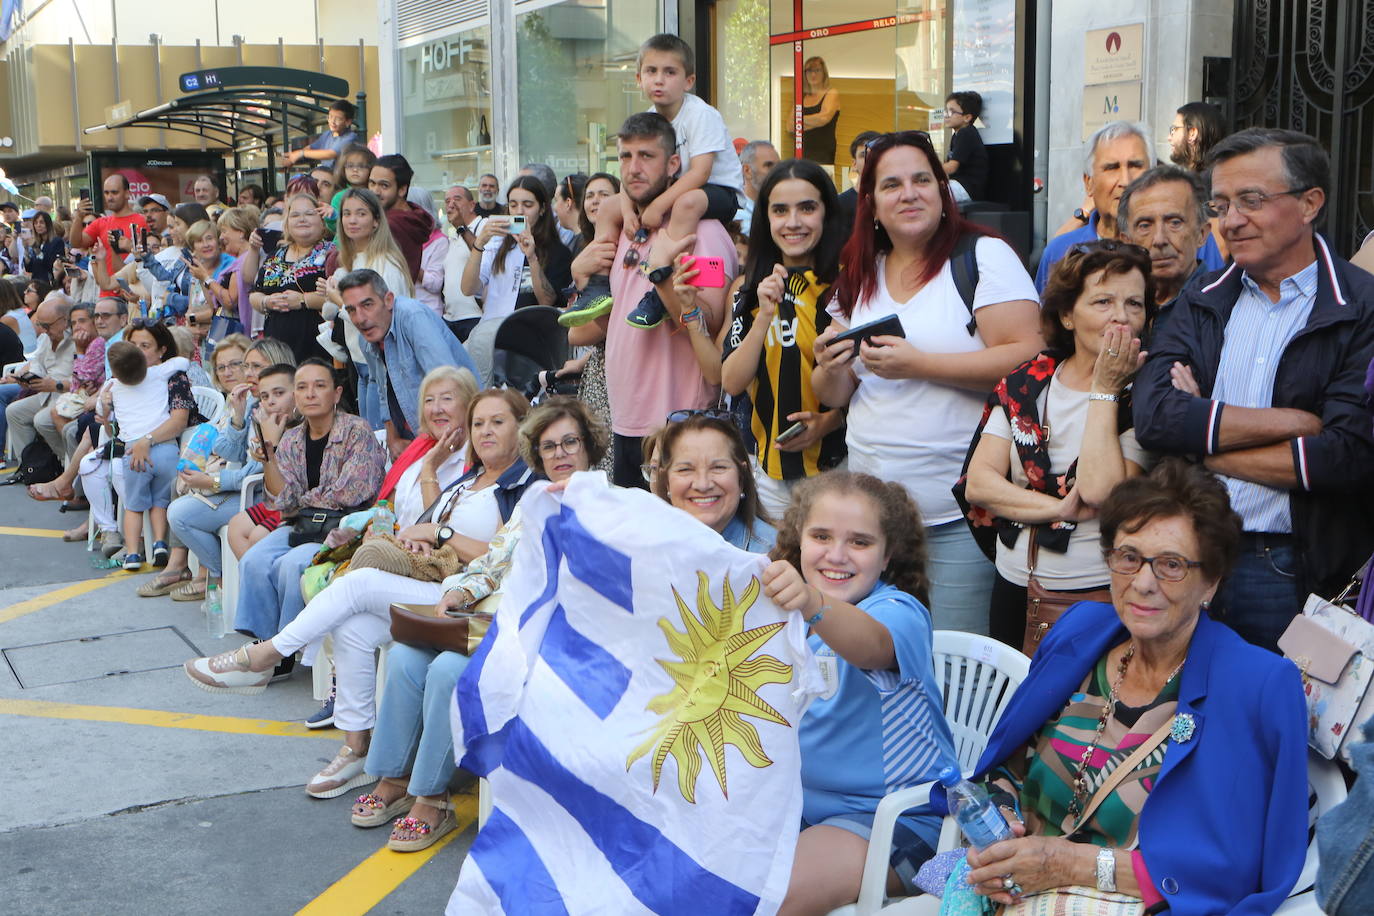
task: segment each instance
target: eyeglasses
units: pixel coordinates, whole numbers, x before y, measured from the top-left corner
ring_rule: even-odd
[[[944,111],[946,115],[953,116],[961,116],[965,113],[962,111],[949,108],[945,108]]]
[[[1184,580],[1192,568],[1200,568],[1202,564],[1176,555],[1166,555],[1147,557],[1130,548],[1115,548],[1104,551],[1106,563],[1112,572],[1124,575],[1134,575],[1148,562],[1155,577],[1162,581],[1176,582]]]
[[[63,318],[58,318],[51,322],[43,322],[36,320],[32,320],[31,323],[39,330],[46,331],[64,320]]]
[[[710,419],[723,420],[733,420],[733,416],[728,409],[720,408],[705,408],[703,409],[681,409],[672,411],[667,415],[666,422],[671,423],[681,422],[690,418],[700,416]]]
[[[1187,129],[1184,125],[1171,125],[1168,132],[1170,136],[1179,131]]]
[[[623,266],[628,269],[632,269],[640,264],[641,258],[640,248],[648,239],[648,231],[641,227],[636,233],[632,240],[631,247],[626,253],[622,260]]]
[[[646,483],[652,484],[660,469],[657,463],[652,462],[640,464],[640,471],[642,476]]]
[[[225,371],[239,371],[243,368],[244,363],[241,359],[218,364],[216,367],[216,372]]]
[[[1269,194],[1261,191],[1248,191],[1238,194],[1234,199],[1234,204],[1239,212],[1245,214],[1255,213],[1261,209],[1270,201],[1283,196],[1297,196],[1312,190],[1311,186],[1295,188]],[[1208,205],[1218,218],[1224,218],[1232,205],[1232,201],[1219,199],[1208,200]]]
[[[120,314],[117,312],[101,312],[97,311],[93,313],[93,317],[98,320],[103,319],[116,318]]]
[[[538,450],[541,456],[546,458],[554,456],[560,448],[566,455],[573,455],[579,453],[582,449],[582,437],[574,435],[567,435],[558,441],[546,440],[539,443]]]
[[[1148,257],[1149,253],[1147,249],[1138,245],[1110,239],[1102,239],[1091,242],[1082,242],[1074,245],[1068,250],[1072,254],[1087,255],[1100,251],[1108,253],[1122,251]]]

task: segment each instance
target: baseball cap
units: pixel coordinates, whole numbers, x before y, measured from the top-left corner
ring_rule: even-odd
[[[154,193],[142,197],[139,202],[140,207],[145,206],[148,202],[153,202],[163,209],[170,212],[173,208],[165,195]]]
[[[30,208],[22,211],[21,216],[22,219],[29,220],[33,219],[38,211],[36,209]]]
[[[12,201],[0,202],[0,210],[7,209],[14,209],[17,213],[20,209],[17,204]]]

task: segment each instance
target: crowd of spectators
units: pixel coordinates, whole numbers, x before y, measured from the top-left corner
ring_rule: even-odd
[[[887,791],[933,780],[954,755],[931,662],[934,630],[962,630],[1036,653],[978,768],[1013,821],[1016,838],[968,855],[969,885],[994,901],[1091,881],[1182,912],[1273,911],[1293,887],[1307,846],[1306,719],[1298,671],[1274,650],[1308,593],[1331,594],[1374,553],[1374,528],[1357,495],[1374,475],[1374,433],[1365,382],[1374,351],[1374,277],[1338,257],[1318,231],[1331,181],[1326,153],[1309,136],[1257,128],[1222,137],[1196,106],[1184,106],[1169,135],[1175,164],[1157,164],[1141,125],[1108,123],[1084,145],[1084,205],[1046,246],[1032,277],[1025,254],[960,212],[986,183],[977,92],[950,94],[948,169],[925,132],[863,133],[853,141],[852,188],[838,194],[831,170],[754,140],[737,153],[720,114],[695,95],[691,47],[663,34],[641,48],[637,71],[651,108],[629,116],[617,134],[620,174],[562,175],[534,162],[508,183],[484,174],[473,187],[420,188],[408,161],[358,145],[347,108],[331,109],[328,132],[287,159],[296,172],[279,200],[249,185],[230,208],[207,176],[179,206],[157,193],[134,200],[121,173],[104,179],[100,214],[84,196],[67,213],[35,208],[13,222],[0,294],[0,429],[31,497],[90,511],[64,538],[84,542],[127,570],[157,569],[138,594],[215,605],[224,579],[222,536],[238,568],[237,603],[221,610],[251,644],[185,663],[190,681],[209,691],[259,694],[303,665],[332,665],[334,692],[306,724],[340,729],[345,742],[305,790],[326,799],[369,784],[348,815],[358,828],[391,824],[391,849],[423,850],[457,826],[447,796],[455,768],[447,705],[468,656],[390,643],[388,606],[398,600],[463,615],[499,596],[521,529],[520,498],[533,483],[601,468],[617,486],[646,488],[742,550],[768,554],[766,594],[810,625],[810,647],[828,663],[827,692],[800,723],[804,824],[784,913],[823,913],[855,899],[876,804]],[[494,387],[498,333],[536,308],[567,357],[520,386]],[[1187,767],[1169,767],[1179,743],[1139,759],[1094,816],[1081,819],[1088,791],[1158,726],[1206,712]],[[900,819],[889,886],[907,889],[938,841],[937,806]],[[1044,592],[1083,600],[1029,646],[1027,604]],[[375,702],[377,650],[389,655],[383,700]],[[1197,806],[1225,781],[1226,806]]]

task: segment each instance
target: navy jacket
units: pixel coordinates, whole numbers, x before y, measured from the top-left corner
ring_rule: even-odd
[[[1228,627],[1201,614],[1182,673],[1177,712],[1193,716],[1194,734],[1188,742],[1167,742],[1163,766],[1141,813],[1138,845],[1154,885],[1168,903],[1170,916],[1269,916],[1293,890],[1303,866],[1307,844],[1307,713],[1299,671],[1291,661],[1249,644]],[[1035,655],[1027,677],[1012,698],[978,764],[975,780],[1021,751],[1062,708],[1107,649],[1129,638],[1112,605],[1081,601],[1060,618]],[[931,797],[937,810],[945,810],[944,791],[937,786]]]
[[[517,458],[515,462],[497,478],[495,485],[495,500],[503,524],[509,520],[519,499],[534,481],[542,478],[526,465],[522,458]],[[438,498],[422,514],[417,523],[426,523],[434,520],[434,515],[446,500],[449,491],[479,475],[483,470],[480,465],[474,464],[463,476],[441,492]]]
[[[1335,594],[1374,551],[1374,526],[1366,493],[1374,479],[1374,435],[1364,381],[1374,355],[1374,277],[1333,255],[1324,239],[1317,235],[1318,287],[1309,320],[1287,346],[1276,369],[1272,406],[1305,410],[1323,418],[1323,432],[1289,442],[1298,488],[1289,491],[1293,533],[1303,564],[1303,588],[1323,594]],[[1169,309],[1169,317],[1150,344],[1150,356],[1133,386],[1135,432],[1141,445],[1154,451],[1200,457],[1216,453],[1224,403],[1210,399],[1218,371],[1226,325],[1242,289],[1240,267],[1234,265],[1187,287]],[[1169,370],[1176,360],[1190,367],[1203,395],[1193,397],[1172,387]]]

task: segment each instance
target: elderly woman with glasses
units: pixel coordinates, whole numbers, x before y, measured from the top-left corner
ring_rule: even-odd
[[[1119,483],[1100,508],[1100,544],[1111,572],[1110,603],[1080,602],[1047,635],[1000,720],[972,778],[989,781],[993,796],[1011,826],[1012,837],[968,853],[968,885],[1002,905],[1028,894],[1066,894],[1071,885],[1126,895],[1174,913],[1274,913],[1293,889],[1303,865],[1307,843],[1306,711],[1300,674],[1291,662],[1248,643],[1208,614],[1208,606],[1235,559],[1242,529],[1222,483],[1200,467],[1170,458],[1150,472]]]
[[[1110,241],[1077,244],[1055,267],[1043,296],[1041,326],[1049,348],[1015,369],[994,389],[969,452],[966,493],[970,526],[997,567],[990,613],[990,635],[1010,645],[1032,651],[1037,633],[1026,633],[1028,584],[1032,575],[1041,587],[1059,593],[1080,593],[1083,600],[1102,600],[1110,578],[1097,545],[1097,509],[1116,484],[1147,467],[1147,455],[1135,440],[1127,386],[1139,363],[1141,339],[1154,315],[1150,255],[1143,247]]]
[[[870,143],[860,186],[855,228],[841,255],[843,266],[829,310],[835,321],[816,338],[813,386],[822,404],[847,408],[848,469],[903,483],[917,502],[927,529],[931,608],[937,628],[986,633],[994,570],[968,531],[951,489],[960,475],[960,458],[977,426],[986,397],[1006,374],[1041,350],[1043,343],[1037,320],[1039,296],[1015,250],[962,218],[928,134],[911,131],[881,136]],[[852,328],[895,316],[902,328],[864,336],[860,342],[835,338]]]

